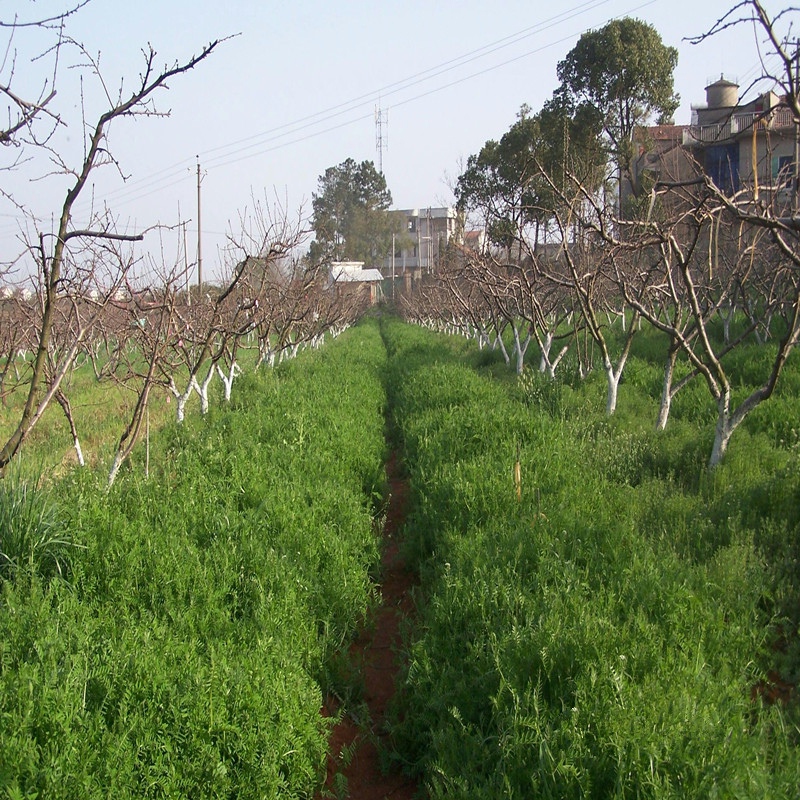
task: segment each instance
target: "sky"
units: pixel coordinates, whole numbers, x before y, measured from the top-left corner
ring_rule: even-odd
[[[694,46],[685,39],[705,32],[735,4],[734,0],[608,0],[549,2],[534,0],[349,1],[285,0],[92,0],[68,21],[67,32],[100,61],[103,84],[81,69],[78,53],[61,53],[54,106],[64,122],[50,143],[69,166],[78,166],[82,152],[81,109],[92,123],[107,106],[106,97],[132,89],[143,64],[142,48],[154,47],[158,67],[187,59],[212,40],[224,39],[210,57],[155,96],[162,115],[115,120],[107,141],[119,168],[107,166],[93,174],[91,192],[76,207],[75,226],[88,216],[92,205],[107,204],[125,231],[185,222],[190,261],[195,259],[197,230],[197,168],[200,164],[203,271],[220,272],[228,236],[238,237],[242,219],[251,219],[256,207],[307,220],[320,175],[348,158],[381,163],[396,209],[452,205],[452,188],[468,157],[509,129],[523,103],[537,112],[557,88],[556,67],[585,31],[599,28],[612,19],[631,16],[653,24],[665,43],[680,51],[674,86],[682,99],[674,121],[689,124],[692,105],[705,102],[704,86],[723,75],[745,86],[761,72],[754,30],[741,26]],[[69,184],[42,152],[26,150],[24,164],[0,171],[1,189],[36,215],[45,231],[59,211]],[[26,29],[13,35],[0,28],[5,55],[0,77],[7,81],[13,61],[13,87],[37,92],[52,67],[52,56],[35,59],[53,38]],[[0,198],[0,264],[22,251],[22,232],[33,230],[8,198]],[[24,21],[74,4],[77,0],[0,0],[0,22]],[[158,259],[175,259],[181,232],[149,233],[141,247]],[[21,152],[2,147],[0,167],[8,167]],[[383,144],[379,152],[377,117]]]

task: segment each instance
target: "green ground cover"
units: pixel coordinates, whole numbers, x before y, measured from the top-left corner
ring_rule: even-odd
[[[4,554],[0,582],[0,794],[11,798],[310,797],[321,782],[330,723],[319,716],[324,691],[336,688],[338,655],[376,594],[371,576],[379,558],[373,518],[383,485],[385,396],[381,378],[386,355],[375,324],[364,324],[322,350],[270,371],[239,378],[230,407],[214,405],[206,418],[190,417],[183,426],[167,425],[154,437],[150,479],[128,467],[110,492],[105,492],[105,471],[75,470],[41,494],[11,473],[3,483],[5,505],[16,502],[17,514],[0,516]]]
[[[103,466],[44,480],[42,492],[27,480],[38,454],[0,482],[0,795],[22,797],[311,797],[320,784],[330,723],[318,714],[325,691],[348,695],[353,678],[343,653],[374,596],[378,549],[375,527],[384,483],[385,411],[390,408],[390,435],[401,448],[412,489],[406,548],[421,575],[418,622],[409,628],[407,669],[396,705],[395,760],[422,777],[431,797],[785,798],[794,796],[800,781],[798,705],[764,704],[774,674],[793,684],[800,676],[797,644],[800,501],[800,369],[791,362],[775,398],[748,417],[720,468],[706,469],[714,415],[704,388],[692,385],[677,396],[667,431],[654,432],[663,349],[644,331],[630,359],[614,417],[604,416],[605,380],[597,371],[583,380],[567,365],[555,383],[531,371],[518,380],[493,353],[386,318],[365,321],[322,349],[272,370],[239,377],[230,405],[214,402],[208,416],[190,415],[181,427],[168,421],[153,437],[149,480],[136,455],[109,493]],[[744,388],[761,357],[741,355],[738,379]],[[513,479],[519,454],[521,500]]]
[[[432,798],[578,798],[793,797],[800,782],[797,705],[764,704],[758,691],[769,669],[794,682],[800,662],[795,646],[781,640],[781,631],[796,630],[800,509],[797,442],[786,419],[798,419],[800,395],[787,389],[752,416],[734,438],[726,462],[711,473],[705,466],[711,435],[703,392],[679,394],[668,430],[653,432],[659,390],[657,362],[633,355],[616,416],[604,417],[604,376],[550,382],[533,373],[520,381],[499,378],[505,367],[463,342],[386,320],[383,330],[390,356],[388,389],[394,434],[402,446],[412,488],[412,508],[407,527],[410,554],[422,574],[420,618],[408,640],[409,663],[397,709],[397,759],[423,778]],[[519,447],[522,487],[518,502],[513,474]],[[798,382],[793,363],[784,386]]]

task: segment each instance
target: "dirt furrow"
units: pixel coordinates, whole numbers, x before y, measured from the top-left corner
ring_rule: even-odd
[[[415,782],[398,772],[383,773],[380,751],[388,735],[386,728],[386,711],[395,689],[395,682],[400,667],[395,656],[400,642],[400,622],[414,611],[411,590],[417,580],[403,560],[397,538],[405,517],[407,484],[400,474],[396,455],[394,452],[387,463],[390,495],[384,527],[381,581],[381,604],[375,611],[352,646],[350,653],[351,663],[362,664],[363,698],[368,710],[368,719],[355,719],[347,713],[331,734],[325,793],[319,797],[346,797],[352,800],[410,800],[417,795],[418,788]],[[336,702],[329,698],[323,713],[336,714]],[[345,780],[347,789],[342,793]]]

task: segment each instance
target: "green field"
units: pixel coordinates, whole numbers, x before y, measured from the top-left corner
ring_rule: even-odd
[[[776,396],[747,418],[718,469],[706,468],[715,414],[706,392],[694,383],[677,395],[667,430],[656,433],[661,346],[646,330],[631,356],[614,417],[604,416],[605,380],[597,371],[582,379],[566,367],[555,383],[529,370],[518,380],[498,358],[463,339],[434,334],[387,316],[375,316],[317,350],[270,371],[246,371],[234,385],[232,401],[177,426],[166,413],[153,429],[149,478],[139,449],[108,492],[104,467],[51,471],[46,439],[37,439],[0,487],[0,794],[10,798],[313,797],[323,781],[329,721],[320,716],[321,699],[330,691],[346,700],[358,679],[344,653],[378,593],[378,536],[388,447],[398,447],[412,488],[405,534],[407,555],[420,574],[417,619],[408,625],[402,685],[395,699],[390,762],[419,776],[430,798],[791,798],[800,784],[798,700],[771,702],[780,687],[795,685],[800,674],[798,555],[800,551],[800,366],[790,360]],[[756,345],[737,367],[742,388],[760,355]],[[37,463],[49,472],[31,481]]]
[[[408,643],[409,662],[397,714],[397,758],[424,777],[431,797],[581,798],[793,797],[800,782],[797,699],[787,706],[766,703],[769,670],[794,683],[800,666],[797,637],[800,482],[797,441],[777,436],[779,418],[798,419],[800,397],[785,390],[774,406],[765,405],[734,439],[727,461],[711,474],[705,466],[711,434],[703,391],[681,395],[666,432],[652,431],[658,399],[658,370],[641,355],[633,357],[615,417],[605,417],[603,375],[552,383],[536,372],[514,381],[504,366],[460,341],[389,322],[384,328],[390,352],[390,399],[396,434],[404,449],[415,504],[408,524],[409,546],[423,579],[420,619]],[[519,452],[522,497],[518,502],[513,469]]]
[[[230,408],[216,405],[205,419],[195,415],[184,426],[166,425],[154,440],[150,478],[134,465],[106,492],[104,471],[73,471],[38,495],[10,474],[2,484],[4,508],[15,502],[16,514],[3,518],[4,561],[0,589],[0,795],[11,797],[70,798],[115,797],[308,797],[321,779],[330,722],[319,716],[324,691],[345,693],[338,655],[376,595],[371,575],[379,558],[374,523],[383,485],[385,393],[380,378],[386,357],[376,328],[366,326],[328,349],[271,372],[241,377]]]

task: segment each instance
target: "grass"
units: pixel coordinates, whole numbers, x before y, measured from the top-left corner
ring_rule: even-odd
[[[705,388],[692,384],[678,394],[667,431],[653,431],[659,386],[658,346],[642,331],[612,419],[604,416],[605,379],[597,372],[582,381],[568,364],[556,384],[528,372],[521,380],[464,341],[435,335],[386,317],[366,321],[327,346],[268,372],[240,376],[230,405],[214,404],[208,416],[154,425],[149,479],[136,455],[109,493],[99,472],[67,469],[45,496],[29,480],[5,483],[16,544],[0,579],[0,791],[11,797],[311,797],[321,784],[329,723],[319,715],[324,691],[361,702],[347,646],[374,599],[378,552],[374,521],[381,509],[387,411],[389,436],[402,450],[412,488],[405,547],[420,573],[419,622],[407,634],[408,665],[394,711],[394,759],[421,776],[430,797],[565,798],[791,797],[800,783],[798,704],[764,703],[771,674],[795,682],[800,671],[798,561],[798,448],[791,421],[797,417],[798,366],[790,362],[784,388],[737,431],[725,462],[712,472],[705,467],[713,417]],[[743,357],[740,390],[756,374]],[[522,496],[517,498],[514,472],[519,458]]]
[[[43,578],[54,576],[64,578],[68,574],[70,555],[75,545],[65,530],[57,507],[49,495],[21,476],[19,469],[12,469],[0,483],[0,579],[16,580],[24,576],[38,575]]]
[[[53,484],[59,527],[82,547],[73,554],[65,581],[38,569],[26,582],[0,579],[0,794],[60,798],[229,796],[287,798],[311,796],[322,783],[330,722],[319,715],[325,689],[343,694],[352,682],[341,656],[376,594],[372,579],[379,557],[373,522],[383,485],[385,396],[381,376],[385,355],[376,326],[368,323],[319,352],[306,354],[276,370],[240,379],[230,406],[215,405],[206,417],[192,416],[182,427],[168,421],[153,439],[149,480],[134,463],[107,493],[102,473],[76,469]]]
[[[785,526],[777,521],[797,494],[790,453],[773,449],[768,437],[750,431],[732,446],[728,461],[712,474],[705,467],[705,442],[697,437],[702,415],[689,401],[665,433],[652,431],[655,383],[653,369],[634,358],[632,377],[620,393],[620,413],[610,420],[602,415],[602,380],[548,385],[537,376],[525,376],[519,385],[494,377],[491,364],[476,361],[445,337],[386,323],[392,412],[414,492],[407,537],[423,578],[421,619],[407,643],[409,665],[397,710],[396,756],[423,777],[431,797],[628,797],[791,796],[800,780],[796,707],[765,706],[751,694],[777,662],[772,648],[776,619],[789,620],[798,590],[787,541],[779,552],[779,536],[797,529],[793,514]],[[523,492],[518,503],[513,490],[512,467],[519,446]],[[790,677],[788,654],[780,668]]]

